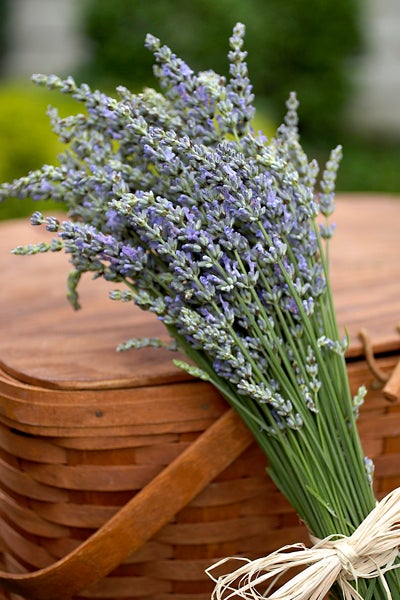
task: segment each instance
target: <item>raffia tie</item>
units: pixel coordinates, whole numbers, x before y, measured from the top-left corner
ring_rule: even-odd
[[[357,580],[362,579],[379,578],[385,588],[388,600],[391,600],[391,593],[384,576],[386,572],[400,567],[400,564],[394,564],[399,555],[400,537],[400,487],[381,500],[350,537],[334,535],[321,540],[312,539],[314,545],[311,549],[301,544],[288,545],[264,558],[253,560],[238,558],[226,558],[213,565],[207,570],[207,574],[216,584],[212,596],[213,600],[226,600],[232,597],[240,597],[246,600],[258,600],[267,598],[271,600],[320,600],[327,594],[335,582],[341,586],[345,600],[358,600],[362,598],[357,590]],[[211,572],[230,560],[238,560],[245,563],[231,573],[215,578]],[[278,580],[292,568],[302,569],[299,573],[270,594]]]

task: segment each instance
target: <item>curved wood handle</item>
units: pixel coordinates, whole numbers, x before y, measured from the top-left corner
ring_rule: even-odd
[[[66,600],[101,579],[116,567],[133,552],[138,549],[149,539],[250,445],[253,440],[251,433],[233,409],[229,409],[188,448],[184,451],[144,488],[136,495],[104,525],[74,551],[52,565],[28,574],[10,574],[0,571],[0,586],[33,600]]]
[[[393,371],[385,385],[383,389],[383,394],[385,398],[392,402],[399,401],[400,399],[400,359]]]

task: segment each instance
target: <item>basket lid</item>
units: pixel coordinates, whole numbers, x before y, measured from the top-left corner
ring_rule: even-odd
[[[331,281],[337,318],[341,330],[348,331],[350,338],[349,357],[356,357],[364,354],[359,334],[363,328],[370,338],[375,353],[400,351],[400,332],[397,328],[400,324],[400,198],[388,195],[355,193],[338,195],[333,221],[337,224],[334,236],[330,244],[331,261]]]
[[[163,349],[143,349],[126,353],[116,353],[116,345],[131,337],[167,337],[163,325],[151,314],[140,310],[128,303],[111,302],[108,298],[109,284],[103,281],[92,282],[87,274],[80,287],[81,310],[75,313],[65,299],[66,279],[70,265],[63,254],[18,257],[10,254],[10,249],[19,244],[41,242],[44,233],[42,229],[30,228],[27,221],[7,221],[0,225],[0,264],[3,285],[0,303],[1,324],[0,347],[0,365],[3,371],[22,382],[54,389],[99,389],[146,386],[184,380],[189,377],[173,365],[171,353]],[[331,262],[331,278],[337,315],[341,330],[347,329],[350,335],[349,356],[360,356],[362,349],[358,334],[362,327],[368,331],[376,352],[400,350],[400,337],[395,328],[400,319],[400,199],[388,196],[352,194],[338,197],[334,220],[338,226],[330,246]]]

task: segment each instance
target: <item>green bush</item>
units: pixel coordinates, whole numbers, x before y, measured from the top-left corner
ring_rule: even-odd
[[[380,141],[370,138],[352,136],[342,138],[344,154],[338,176],[337,191],[380,192],[395,194],[400,194],[400,175],[399,170],[400,148],[400,142],[390,141]]]
[[[36,87],[31,84],[24,85],[15,83],[0,85],[0,182],[8,181],[24,175],[29,171],[40,167],[46,163],[53,163],[57,161],[57,156],[63,147],[56,135],[52,132],[46,112],[49,104],[57,106],[62,114],[74,113],[78,111],[80,106],[68,97]],[[38,204],[31,201],[11,199],[0,205],[0,219],[22,216],[30,213],[38,208]]]
[[[226,41],[236,20],[246,24],[246,48],[249,52],[249,70],[257,99],[264,96],[272,118],[279,122],[284,112],[284,104],[289,92],[295,89],[300,101],[300,116],[302,131],[305,141],[323,138],[325,144],[338,137],[342,113],[349,91],[348,65],[350,57],[360,48],[360,35],[359,24],[360,0],[246,0],[191,0],[177,0],[173,3],[163,0],[113,0],[84,0],[81,4],[83,29],[91,43],[92,59],[81,76],[86,80],[119,83],[138,89],[144,84],[156,85],[152,75],[152,57],[143,47],[145,33],[150,32],[159,37],[196,70],[211,69],[227,74]]]

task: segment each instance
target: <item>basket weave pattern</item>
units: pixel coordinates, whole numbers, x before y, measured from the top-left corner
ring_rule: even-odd
[[[41,389],[22,384],[1,372],[0,379],[1,402],[15,418],[1,416],[0,435],[1,458],[0,465],[0,530],[4,548],[4,565],[7,570],[20,573],[41,568],[53,563],[76,547],[99,527],[189,445],[227,409],[227,405],[210,385],[197,381],[147,388],[91,391],[83,394]],[[276,489],[265,473],[266,461],[260,450],[253,444],[148,542],[110,575],[76,598],[176,600],[207,600],[212,587],[203,570],[219,558],[232,555],[244,555],[254,558],[292,542],[307,541],[306,531],[289,505]],[[379,497],[400,483],[400,407],[384,400],[379,390],[372,389],[374,380],[363,361],[349,363],[350,380],[354,393],[362,382],[368,384],[370,389],[359,420],[359,426],[366,454],[376,461],[376,489]],[[398,360],[394,356],[379,360],[381,368],[390,371]]]

